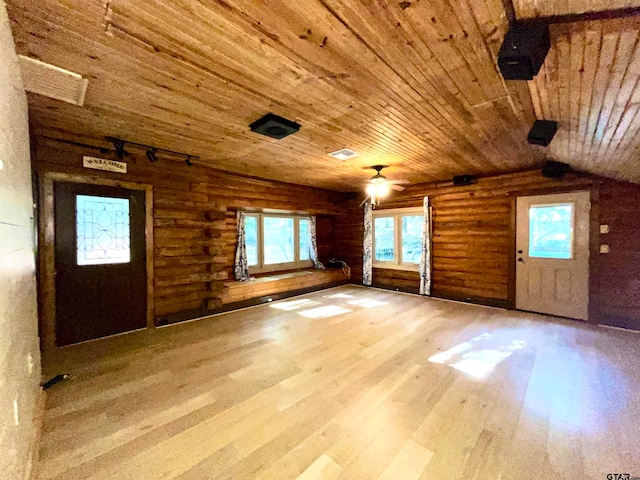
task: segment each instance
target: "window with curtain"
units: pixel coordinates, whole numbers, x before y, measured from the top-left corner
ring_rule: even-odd
[[[373,268],[387,268],[418,271],[422,250],[423,208],[377,210],[373,212]]]
[[[310,258],[309,217],[297,215],[258,213],[247,213],[245,227],[246,246],[249,269],[251,273],[260,273],[300,268],[312,267],[313,263]]]

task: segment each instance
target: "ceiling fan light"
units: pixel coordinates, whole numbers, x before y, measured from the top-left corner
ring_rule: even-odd
[[[389,188],[388,184],[384,183],[381,183],[376,186],[377,193],[377,196],[382,197],[386,196],[389,192]]]
[[[372,195],[376,193],[376,185],[372,183],[371,183],[366,186],[366,192],[368,195]]]

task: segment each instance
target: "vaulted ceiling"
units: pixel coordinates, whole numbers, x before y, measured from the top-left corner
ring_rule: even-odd
[[[640,162],[636,151],[640,146],[640,17],[559,24],[551,27],[552,49],[540,74],[531,82],[504,82],[496,67],[497,53],[508,25],[502,0],[428,0],[398,1],[370,0],[244,0],[7,0],[18,53],[76,72],[90,79],[85,103],[82,108],[33,94],[28,95],[33,134],[93,144],[109,136],[201,156],[199,161],[227,171],[340,190],[361,190],[364,181],[374,173],[363,168],[376,164],[391,165],[385,174],[414,183],[451,178],[455,174],[490,174],[538,166],[548,157],[594,173],[640,182]],[[515,14],[520,19],[640,6],[640,1],[620,0],[514,0]],[[301,123],[301,131],[278,142],[251,132],[248,125],[269,111]],[[549,148],[532,147],[525,140],[534,118],[559,120],[559,132]],[[360,154],[357,158],[342,162],[326,155],[347,146]]]

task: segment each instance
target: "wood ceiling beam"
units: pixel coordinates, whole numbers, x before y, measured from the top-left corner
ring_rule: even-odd
[[[544,16],[530,18],[516,19],[519,24],[560,24],[584,22],[589,22],[607,20],[626,18],[640,17],[640,7],[629,7],[625,8],[597,11],[593,11],[581,13],[576,13],[560,15]],[[509,3],[513,6],[511,0],[502,0],[505,4]]]

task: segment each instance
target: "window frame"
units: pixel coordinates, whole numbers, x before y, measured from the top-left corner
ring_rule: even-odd
[[[375,210],[372,215],[372,268],[412,271],[419,271],[419,263],[402,262],[402,218],[409,216],[423,216],[423,207],[410,207],[412,208],[385,209]],[[375,218],[387,218],[391,216],[394,220],[394,259],[391,261],[376,261],[375,222]]]
[[[307,220],[310,225],[311,215],[305,214],[283,213],[257,212],[245,212],[245,219],[249,217],[255,217],[257,221],[258,265],[249,266],[249,270],[250,274],[258,274],[314,267],[309,251],[309,260],[300,260],[300,220]],[[293,227],[294,243],[293,247],[294,257],[294,261],[274,264],[264,264],[264,217],[273,218],[288,218],[293,219]]]

